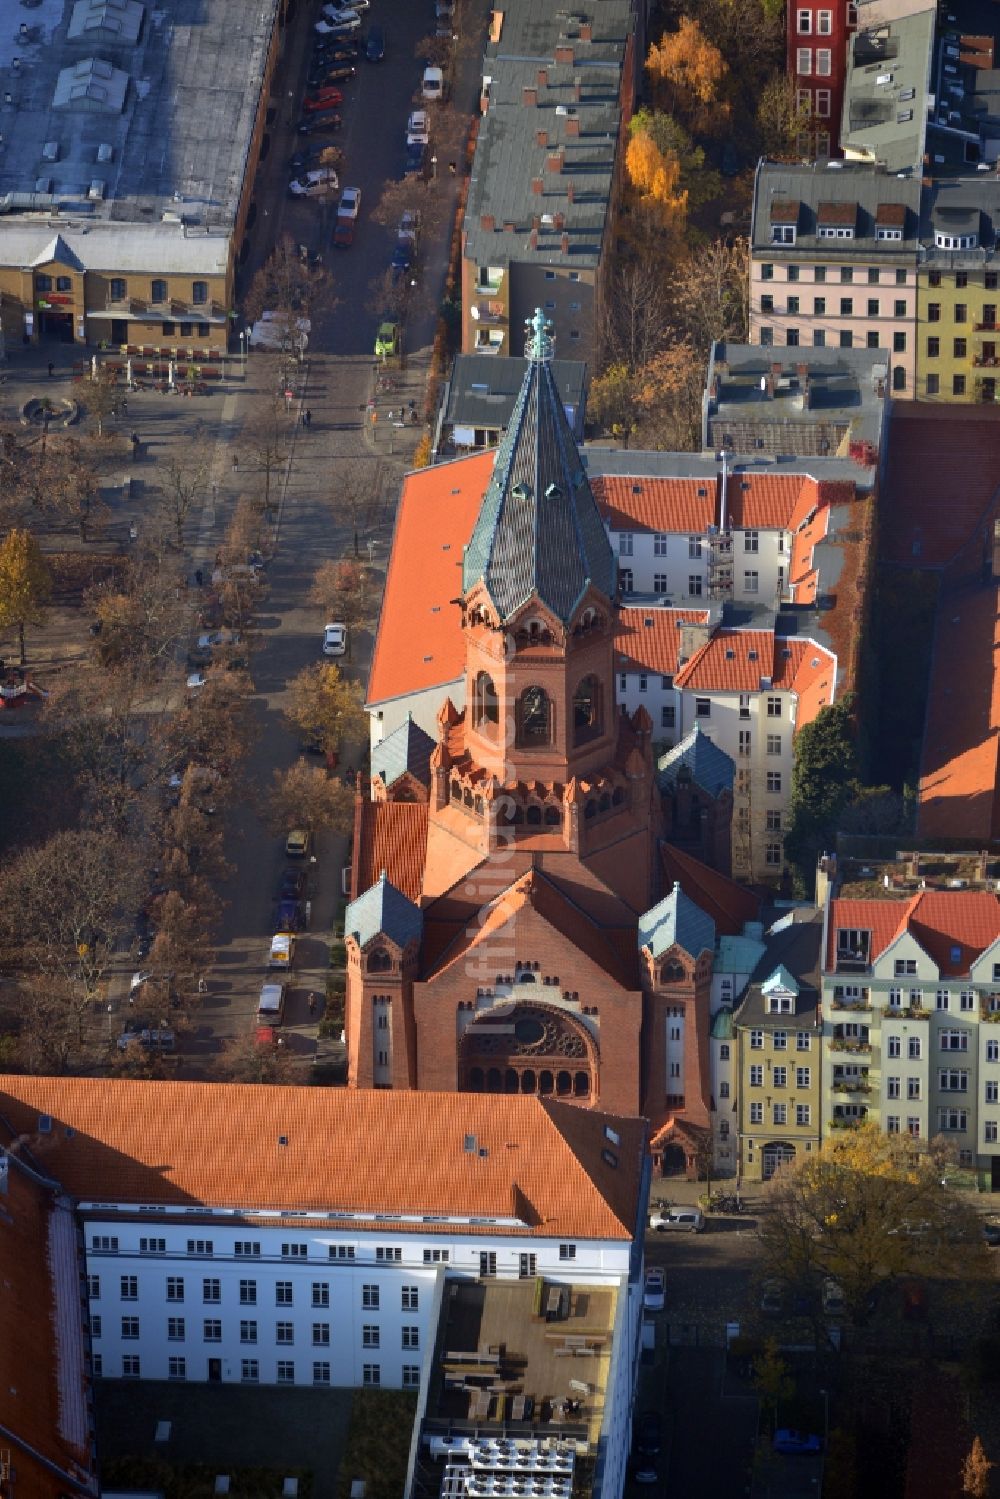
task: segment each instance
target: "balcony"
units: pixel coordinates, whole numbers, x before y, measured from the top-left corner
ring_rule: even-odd
[[[1000,325],[995,322],[973,322],[973,330],[976,333],[991,334],[1000,334]]]
[[[928,1020],[931,1014],[930,1010],[920,1005],[900,1006],[888,1005],[884,1012],[885,1019]]]
[[[845,1092],[851,1094],[869,1094],[873,1089],[866,1074],[844,1076],[838,1077],[835,1072],[832,1081],[832,1090],[840,1092]]]
[[[473,306],[469,311],[474,320],[482,325],[504,325],[507,321],[505,305],[501,303],[481,303]]]
[[[973,367],[986,368],[1000,368],[1000,358],[994,356],[974,355],[972,361]]]
[[[835,993],[832,999],[830,1009],[838,1012],[871,1013],[873,1008],[869,998],[869,992],[866,988],[863,992],[863,998],[853,999],[838,997]]]

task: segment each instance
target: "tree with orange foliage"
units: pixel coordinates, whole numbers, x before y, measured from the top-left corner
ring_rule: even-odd
[[[719,49],[706,38],[696,20],[686,16],[681,18],[676,32],[665,34],[659,42],[651,46],[645,66],[654,89],[664,98],[666,109],[683,117],[696,132],[709,133],[729,116],[729,105],[719,99],[720,88],[727,80],[729,68]]]
[[[662,226],[678,232],[682,231],[686,220],[688,201],[688,191],[680,187],[681,161],[673,150],[661,151],[651,134],[643,129],[631,133],[626,150],[626,168],[630,182],[638,193],[641,208],[654,216]]]
[[[981,1439],[976,1434],[969,1452],[963,1461],[962,1470],[962,1493],[974,1499],[987,1499],[990,1483],[990,1471],[997,1465],[987,1458]]]

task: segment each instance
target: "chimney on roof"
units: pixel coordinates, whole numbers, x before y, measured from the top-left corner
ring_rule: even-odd
[[[532,87],[525,86],[522,90],[522,101],[524,106],[534,108],[537,104],[537,90]]]
[[[580,137],[580,123],[579,116],[574,113],[566,116],[565,123],[565,132],[568,137]]]
[[[516,224],[512,221],[504,221],[503,227],[505,232],[510,233],[516,232]]]
[[[544,185],[542,177],[533,177],[531,183],[531,190],[533,195],[541,195],[543,192]]]
[[[491,232],[495,230],[495,220],[494,215],[485,213],[481,215],[480,223],[482,231]]]
[[[575,200],[575,190],[573,181],[571,179],[567,181],[566,190],[567,202],[572,204]]]
[[[572,46],[564,44],[558,44],[555,49],[554,54],[554,61],[558,64],[564,64],[572,66],[574,62],[574,54]]]
[[[540,68],[537,73],[537,85],[539,89],[546,89],[548,85],[548,74],[546,68]]]
[[[552,173],[558,174],[562,172],[563,156],[562,148],[561,147],[549,152],[546,161],[546,170]]]
[[[536,231],[540,228],[541,220],[540,215],[534,214],[532,217],[532,229]]]
[[[713,374],[712,393],[712,399],[717,402],[720,400],[722,384],[721,377],[718,373]]]
[[[582,96],[582,82],[579,75],[574,78],[573,85],[573,98],[576,103],[581,102]]]
[[[536,144],[540,147],[545,148],[548,144],[548,132],[544,129],[540,129],[536,131]]]
[[[592,41],[592,24],[588,22],[581,23],[579,34],[580,40],[588,43]]]
[[[772,365],[772,369],[766,373],[761,382],[761,388],[766,397],[770,398],[774,396],[775,390],[775,377],[774,368]]]
[[[538,246],[538,231],[537,227],[533,227],[530,236],[530,247],[532,250],[536,250]]]
[[[568,255],[569,251],[569,237],[568,233],[564,232],[561,237],[561,250],[563,255]]]
[[[680,649],[679,653],[681,660],[690,661],[699,648],[710,639],[715,627],[710,618],[704,622],[691,620],[683,621],[679,624]]]
[[[559,232],[563,229],[565,222],[565,215],[560,211],[554,215],[553,220],[554,226]]]

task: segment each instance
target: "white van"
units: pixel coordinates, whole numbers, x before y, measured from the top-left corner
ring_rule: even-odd
[[[271,940],[268,964],[268,969],[290,971],[294,963],[295,945],[296,941],[294,933],[289,932],[281,932],[274,935]]]
[[[257,1025],[272,1026],[282,1024],[285,1004],[285,984],[266,981],[261,989],[256,1019]]]
[[[444,95],[444,77],[442,68],[430,66],[424,70],[421,89],[421,94],[424,99],[436,102],[442,102]]]

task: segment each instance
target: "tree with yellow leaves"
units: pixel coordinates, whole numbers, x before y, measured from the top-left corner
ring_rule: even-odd
[[[0,545],[0,631],[15,626],[18,632],[21,665],[25,665],[25,626],[40,623],[44,606],[51,594],[51,574],[34,537],[26,530],[12,529]]]
[[[668,33],[651,46],[647,57],[646,68],[654,90],[664,98],[666,110],[681,116],[697,132],[712,133],[712,128],[728,118],[729,106],[719,98],[720,89],[728,77],[728,66],[719,49],[708,40],[696,20],[683,15],[676,32]]]
[[[660,220],[663,227],[682,231],[687,214],[688,192],[681,187],[681,162],[675,151],[661,151],[650,133],[642,129],[630,134],[626,150],[626,168],[630,182],[638,193],[642,207],[648,211],[652,210]]]
[[[973,1440],[972,1447],[963,1461],[962,1470],[962,1493],[974,1499],[987,1499],[990,1483],[990,1471],[997,1465],[987,1458],[981,1439],[977,1434]]]
[[[972,1206],[942,1185],[945,1157],[937,1142],[925,1143],[907,1136],[883,1134],[874,1124],[832,1132],[820,1151],[804,1157],[778,1177],[761,1230],[766,1275],[782,1283],[792,1295],[813,1307],[818,1323],[824,1280],[834,1280],[843,1292],[848,1316],[855,1325],[862,1325],[870,1314],[873,1296],[884,1283],[903,1275],[970,1276],[989,1271],[979,1220]]]

